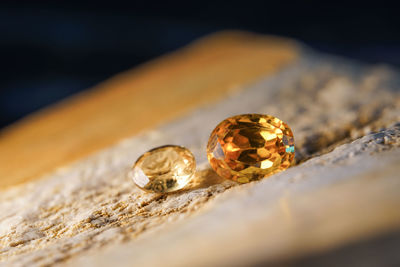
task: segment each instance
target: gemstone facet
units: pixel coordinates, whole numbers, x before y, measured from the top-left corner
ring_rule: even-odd
[[[129,174],[129,175],[137,186],[145,191],[157,193],[167,193],[179,190],[186,186],[195,173],[196,167],[195,159],[192,153],[184,147],[172,145],[163,146],[155,148],[145,153],[137,160]]]
[[[269,115],[255,114],[244,114],[228,118],[221,122],[213,131],[210,136],[207,147],[207,154],[208,160],[217,174],[224,178],[230,179],[241,183],[245,183],[263,178],[288,168],[294,159],[294,141],[293,134],[288,125],[279,119]]]

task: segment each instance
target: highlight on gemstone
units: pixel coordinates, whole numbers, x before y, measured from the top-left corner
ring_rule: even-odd
[[[236,181],[240,183],[245,183],[263,178],[288,168],[294,160],[294,140],[292,131],[288,125],[279,119],[270,115],[254,114],[244,114],[228,118],[221,122],[212,132],[209,139],[207,147],[207,154],[208,160],[213,168],[219,176]]]
[[[137,186],[145,191],[157,193],[166,193],[179,190],[185,187],[193,177],[196,169],[195,159],[192,153],[184,147],[173,145],[164,146],[155,148],[143,154],[136,162],[129,173],[129,175]]]

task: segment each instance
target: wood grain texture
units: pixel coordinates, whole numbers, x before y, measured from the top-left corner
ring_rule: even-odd
[[[400,185],[399,175],[400,169],[400,125],[379,133],[369,135],[350,144],[339,147],[335,151],[311,160],[301,165],[262,181],[230,189],[218,198],[208,203],[191,218],[175,224],[165,226],[163,230],[155,229],[147,232],[136,241],[120,246],[110,247],[108,251],[94,252],[75,259],[67,266],[110,266],[118,262],[119,266],[265,266],[275,263],[295,262],[295,257],[327,251],[338,246],[400,229],[400,196],[398,192]],[[356,260],[362,260],[349,257],[344,265],[360,266]],[[376,267],[382,262],[396,263],[387,260],[387,258],[375,259]],[[390,257],[397,259],[395,247],[385,247],[393,253]],[[398,148],[394,151],[376,153],[383,150],[390,150],[394,146]],[[322,261],[320,266],[326,266],[330,263]],[[358,255],[365,258],[369,255]]]
[[[218,100],[200,106],[171,121],[134,135],[89,156],[51,172],[39,179],[0,191],[0,266],[45,266],[49,265],[92,266],[240,266],[291,263],[302,257],[339,250],[352,243],[390,235],[400,232],[399,156],[400,142],[400,76],[398,72],[385,66],[368,66],[324,55],[305,49],[298,49],[297,60],[273,75],[267,74]],[[241,113],[262,113],[274,115],[291,125],[295,138],[297,165],[283,172],[257,182],[240,186],[230,181],[221,180],[210,168],[204,153],[208,136],[217,123],[229,116]],[[181,192],[166,195],[148,194],[136,188],[127,176],[133,161],[148,149],[164,144],[176,144],[188,147],[196,157],[198,171],[190,186]],[[386,262],[397,263],[392,255],[384,254]],[[378,248],[389,251],[388,243]],[[357,263],[356,257],[344,261]],[[393,250],[400,241],[389,246]],[[383,262],[376,256],[376,263]]]
[[[285,39],[259,36],[240,32],[223,32],[202,39],[176,52],[116,76],[88,91],[28,117],[0,133],[0,188],[36,178],[45,173],[83,157],[95,151],[113,144],[122,138],[127,137],[166,121],[173,119],[197,107],[224,97],[230,91],[238,90],[260,78],[276,72],[296,59],[298,47],[292,42]]]

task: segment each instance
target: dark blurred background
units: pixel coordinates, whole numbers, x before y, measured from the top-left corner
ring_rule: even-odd
[[[328,53],[351,58],[368,63],[383,63],[398,67],[400,63],[399,9],[382,1],[369,4],[365,1],[360,3],[315,1],[227,1],[221,2],[213,1],[189,2],[181,3],[146,1],[125,3],[120,1],[100,2],[69,1],[66,3],[58,1],[0,1],[0,129],[27,114],[79,91],[86,89],[113,75],[183,46],[197,38],[213,32],[225,29],[236,29],[285,36],[297,39],[317,50]]]

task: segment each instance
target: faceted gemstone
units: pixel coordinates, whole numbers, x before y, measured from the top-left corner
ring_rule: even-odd
[[[164,146],[155,148],[143,154],[135,163],[129,175],[137,186],[145,191],[159,193],[166,193],[175,191],[181,189],[188,184],[195,172],[196,168],[195,159],[192,153],[187,149],[183,147],[171,145]]]
[[[236,181],[241,183],[245,183],[265,177],[288,168],[294,159],[294,141],[293,134],[288,125],[279,119],[272,116],[259,114],[244,114],[231,117],[221,122],[213,131],[210,136],[207,147],[207,157],[213,169],[222,177]]]

